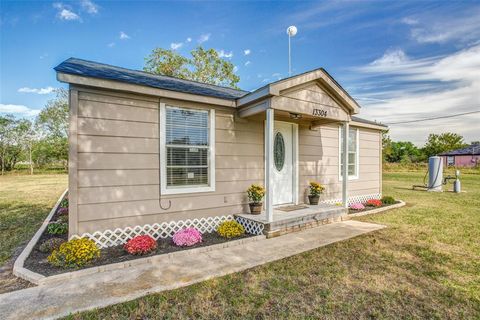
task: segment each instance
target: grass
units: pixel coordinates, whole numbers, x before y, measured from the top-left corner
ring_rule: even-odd
[[[412,191],[409,186],[423,182],[423,172],[387,172],[384,176],[384,194],[407,201],[407,206],[387,213],[363,217],[358,220],[385,224],[389,228],[238,273],[204,282],[188,287],[149,296],[102,309],[73,315],[66,319],[137,319],[180,318],[217,319],[222,318],[271,319],[278,318],[337,319],[341,318],[376,319],[398,318],[413,319],[480,319],[480,193],[480,174],[473,172],[462,175],[462,187],[466,192],[461,194]],[[30,239],[66,186],[66,175],[8,175],[0,178],[0,265],[9,259],[18,246]]]
[[[67,175],[63,174],[31,175],[23,175],[10,174],[0,177],[0,266],[10,259],[17,248],[24,243],[31,239],[61,194],[67,186]]]
[[[398,172],[384,174],[384,194],[408,201],[408,206],[386,213],[364,217],[359,220],[386,224],[388,228],[366,235],[231,275],[175,290],[151,295],[125,303],[98,310],[72,315],[66,319],[171,319],[176,318],[203,319],[274,319],[278,318],[335,319],[389,319],[393,318],[414,319],[480,319],[480,174],[463,175],[462,181],[465,192],[461,194],[412,191],[409,186],[422,182],[423,172]]]

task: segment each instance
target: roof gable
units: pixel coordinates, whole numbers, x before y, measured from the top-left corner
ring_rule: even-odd
[[[267,85],[238,99],[237,106],[247,105],[251,103],[270,96],[281,96],[285,92],[293,88],[309,84],[313,85],[317,83],[324,93],[327,93],[330,98],[334,98],[337,104],[341,104],[344,108],[348,109],[351,114],[355,114],[359,112],[360,107],[356,101],[322,68],[284,79],[278,81]]]

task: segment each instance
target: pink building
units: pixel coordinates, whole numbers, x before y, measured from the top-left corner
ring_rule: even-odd
[[[460,149],[454,150],[440,154],[444,162],[444,166],[465,167],[473,167],[480,166],[480,144],[474,144],[467,147]]]

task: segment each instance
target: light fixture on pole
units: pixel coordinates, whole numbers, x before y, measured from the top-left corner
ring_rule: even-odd
[[[291,40],[290,39],[297,34],[297,27],[292,25],[287,28],[288,40],[288,54],[289,72],[289,76],[291,76],[291,43],[290,45]]]

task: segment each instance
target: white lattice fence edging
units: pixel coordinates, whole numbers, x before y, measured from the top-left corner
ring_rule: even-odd
[[[129,227],[112,230],[99,231],[92,233],[85,233],[81,235],[73,235],[70,239],[82,238],[85,237],[95,241],[98,247],[105,248],[123,244],[133,237],[148,234],[156,240],[163,238],[163,239],[172,237],[179,230],[190,227],[194,227],[202,233],[210,233],[215,232],[220,223],[234,219],[233,215],[227,215],[225,216],[219,216],[196,219],[191,219],[158,223],[152,225],[148,224],[141,226]]]
[[[243,226],[246,232],[246,233],[256,235],[261,235],[263,234],[264,226],[265,225],[261,223],[241,217],[237,216],[236,215],[235,220]]]
[[[353,196],[349,197],[348,202],[349,206],[350,205],[354,203],[363,203],[371,199],[381,199],[382,195],[379,193],[375,194],[363,195]],[[323,203],[331,204],[342,203],[342,199],[329,199],[321,201]]]

